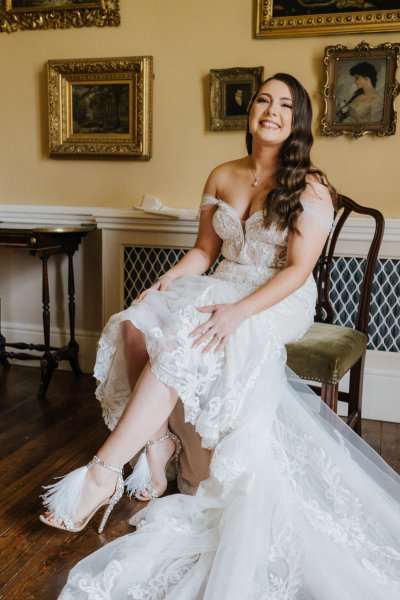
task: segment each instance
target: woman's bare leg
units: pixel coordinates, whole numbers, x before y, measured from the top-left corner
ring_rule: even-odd
[[[149,359],[146,347],[144,334],[129,321],[124,321],[122,324],[122,334],[124,350],[124,354],[128,380],[132,392],[133,391],[141,374]]]
[[[153,438],[161,429],[166,422],[176,403],[178,396],[176,391],[160,382],[151,372],[149,364],[147,364],[138,381],[133,394],[115,428],[98,452],[98,456],[105,461],[118,466],[126,464],[145,444],[149,440]]]
[[[122,322],[122,332],[125,362],[129,384],[132,391],[133,391],[149,359],[145,343],[145,335],[129,321]],[[167,482],[165,474],[165,466],[175,449],[175,444],[171,439],[167,439],[163,444],[149,447],[147,451],[147,458],[150,469],[152,473],[152,479],[153,483],[158,489],[163,490],[166,486]],[[154,431],[151,439],[158,439],[166,433],[168,426],[168,419],[161,426],[158,431]],[[143,489],[142,496],[151,498],[150,493]]]
[[[96,454],[104,461],[115,466],[123,466],[137,454],[148,440],[155,439],[162,430],[170,414],[176,403],[178,396],[175,390],[168,387],[162,383],[152,374],[149,364],[147,364],[138,380],[136,387],[116,427]],[[87,473],[79,504],[76,508],[73,521],[76,523],[84,519],[102,501],[113,494],[117,478],[116,474],[95,463]],[[164,454],[169,446],[164,443],[154,447],[163,449]],[[164,464],[172,453],[169,449],[169,454]],[[46,516],[51,520],[51,514]]]

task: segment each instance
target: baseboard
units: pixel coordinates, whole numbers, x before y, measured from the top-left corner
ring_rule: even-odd
[[[363,418],[368,419],[400,423],[400,353],[396,352],[382,352],[368,349],[366,358],[365,369],[363,393],[363,405],[362,412]],[[347,404],[339,401],[338,406],[338,414],[342,416],[347,416]],[[348,376],[345,376],[339,385],[339,389],[346,390],[348,385]]]
[[[368,350],[366,359],[363,404],[363,418],[384,421],[400,423],[400,353]],[[96,354],[99,333],[79,330],[76,333],[76,338],[80,346],[79,360],[82,371],[86,373],[92,373]],[[43,331],[35,326],[18,327],[14,325],[2,323],[2,331],[8,342],[22,341],[29,343],[43,343]],[[55,345],[63,345],[67,343],[68,337],[66,333],[56,329],[51,329],[51,342]],[[38,361],[21,361],[13,360],[12,363],[34,366],[39,367]],[[345,415],[347,408],[346,404],[339,402],[338,414]],[[66,361],[61,361],[59,368],[68,371],[70,367]],[[340,388],[345,390],[349,379],[345,377],[341,383]]]
[[[84,373],[92,373],[96,356],[97,344],[100,334],[99,332],[90,332],[82,330],[76,330],[75,337],[79,345],[79,361],[81,369]],[[43,344],[43,329],[33,325],[29,325],[25,324],[21,327],[14,324],[2,322],[2,334],[6,337],[6,342],[11,343],[24,342],[30,344]],[[51,345],[59,347],[67,344],[69,339],[68,333],[56,328],[51,328],[50,335]],[[22,360],[13,359],[9,362],[16,364],[39,367],[39,360]],[[62,370],[70,370],[70,364],[66,361],[61,361],[58,368]]]
[[[363,418],[400,423],[400,352],[383,352],[371,350],[367,351],[363,399]]]

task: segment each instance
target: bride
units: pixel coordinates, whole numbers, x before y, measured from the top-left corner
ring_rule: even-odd
[[[321,171],[311,166],[311,102],[304,88],[291,76],[280,72],[264,82],[249,106],[247,140],[248,156],[221,165],[212,171],[205,185],[197,244],[129,308],[111,318],[101,337],[95,373],[99,381],[98,395],[112,433],[90,463],[48,487],[43,499],[47,510],[40,518],[45,524],[74,532],[82,530],[100,508],[105,507],[99,532],[126,487],[130,494],[143,501],[163,495],[166,487],[165,469],[180,453],[180,440],[167,429],[168,418],[179,397],[183,403],[186,421],[193,424],[205,448],[212,449],[209,477],[201,482],[195,495],[178,494],[153,500],[131,520],[137,532],[115,540],[83,560],[72,570],[60,596],[61,600],[162,600],[394,600],[400,598],[400,479],[387,464],[297,379],[285,371],[285,344],[302,336],[313,321],[316,292],[312,271],[331,228],[336,194]],[[123,482],[122,467],[142,450],[133,473]],[[201,276],[222,252],[224,258],[212,276]]]

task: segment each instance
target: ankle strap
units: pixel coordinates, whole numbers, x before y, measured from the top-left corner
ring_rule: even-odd
[[[179,440],[178,439],[168,428],[166,432],[166,433],[158,439],[149,441],[145,444],[144,448],[144,452],[150,446],[157,445],[162,442],[169,438],[173,440],[175,443]]]
[[[123,469],[123,467],[117,467],[113,465],[107,463],[95,455],[92,459],[87,465],[87,468],[90,469],[95,463],[105,468],[114,472],[122,475]]]

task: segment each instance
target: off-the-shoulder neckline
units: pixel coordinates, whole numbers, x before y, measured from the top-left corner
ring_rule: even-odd
[[[219,204],[221,204],[229,208],[234,214],[241,223],[246,223],[255,215],[264,212],[262,208],[255,211],[248,216],[247,219],[241,219],[241,218],[237,210],[229,203],[223,200],[209,194],[205,194],[204,193],[203,198],[210,198],[214,200]]]

